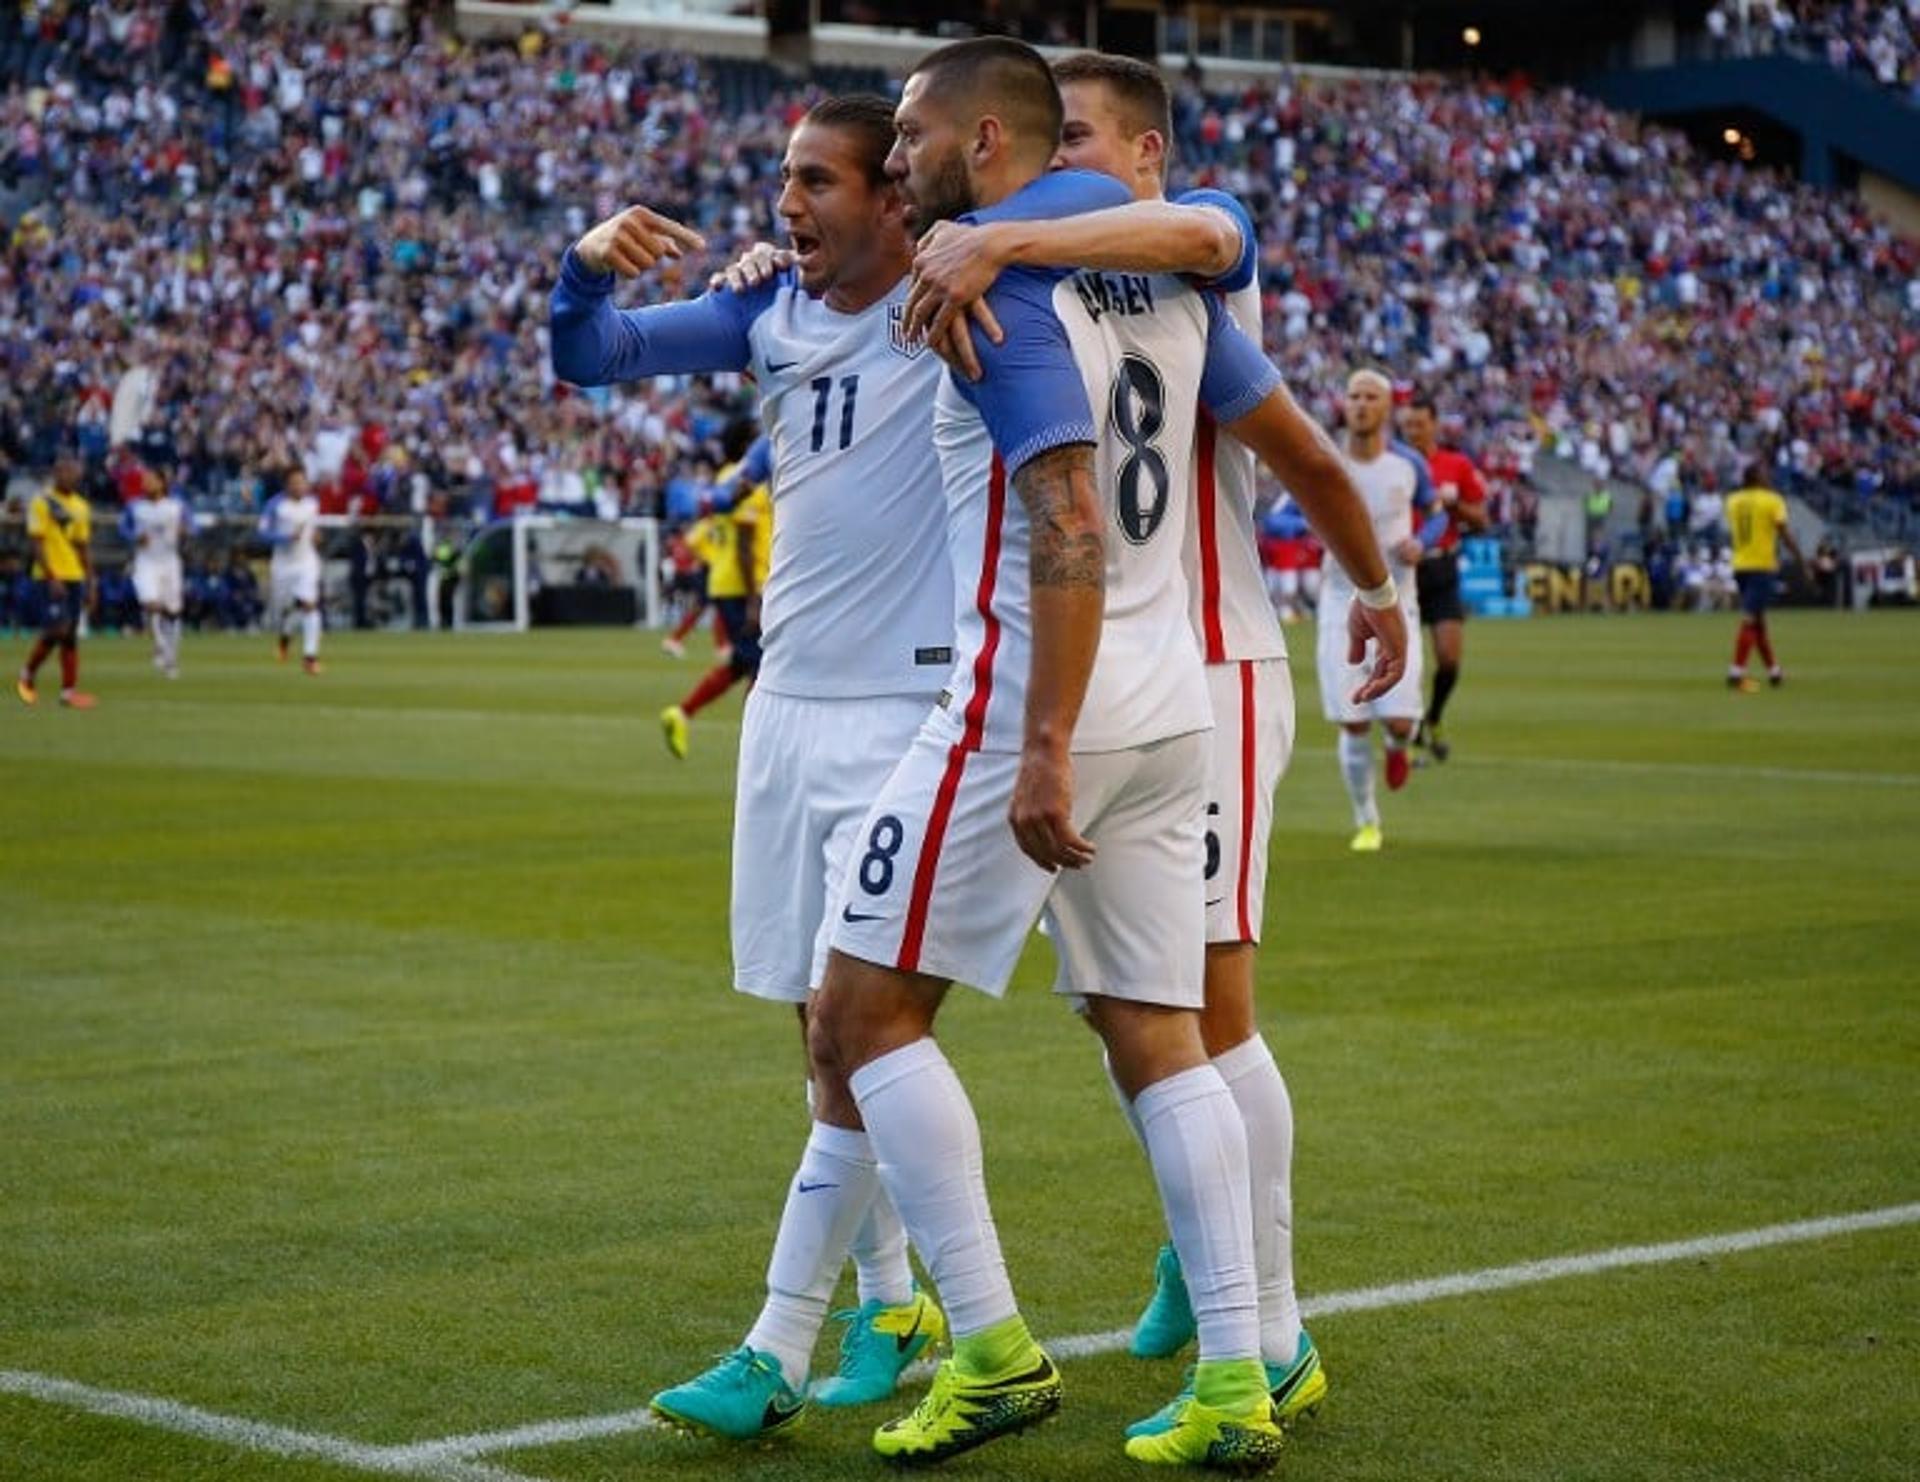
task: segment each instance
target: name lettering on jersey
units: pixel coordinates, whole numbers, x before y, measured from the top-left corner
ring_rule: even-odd
[[[905,304],[894,304],[889,306],[888,317],[888,329],[889,345],[892,350],[910,360],[917,358],[927,348],[923,335],[908,335],[905,329]]]
[[[1074,283],[1077,293],[1092,319],[1097,322],[1103,313],[1112,313],[1131,316],[1156,312],[1150,277],[1138,274],[1118,274],[1084,271],[1074,276]]]

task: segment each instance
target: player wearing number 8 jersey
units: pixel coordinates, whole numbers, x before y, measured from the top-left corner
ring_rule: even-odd
[[[776,517],[762,615],[764,657],[745,715],[737,777],[731,913],[735,987],[747,993],[803,1006],[823,970],[825,917],[866,807],[927,713],[952,657],[952,597],[943,545],[939,476],[928,437],[928,409],[941,366],[898,325],[910,248],[898,195],[881,171],[892,137],[891,105],[880,99],[835,98],[814,108],[789,140],[778,207],[797,252],[788,268],[743,292],[722,286],[694,301],[616,312],[610,301],[615,272],[633,274],[698,242],[696,235],[637,206],[593,230],[568,254],[552,303],[555,371],[582,384],[693,370],[750,370],[759,382]],[[939,1311],[912,1289],[903,1231],[876,1187],[872,1155],[842,1086],[812,1065],[813,1124],[776,1235],[765,1304],[741,1347],[712,1369],[655,1397],[656,1408],[671,1420],[730,1437],[749,1438],[794,1423],[806,1409],[808,1360],[849,1247],[854,1255],[862,1307],[847,1334],[840,1375],[810,1397],[837,1404],[877,1398],[943,1329]]]
[[[1292,1273],[1290,1170],[1293,1118],[1286,1085],[1254,1018],[1254,948],[1260,933],[1273,793],[1292,749],[1293,697],[1281,632],[1265,593],[1253,524],[1255,477],[1253,453],[1201,417],[1195,459],[1195,508],[1185,552],[1195,631],[1204,653],[1214,721],[1208,802],[1206,1004],[1201,1023],[1204,1046],[1232,1092],[1247,1133],[1263,1356],[1280,1415],[1289,1420],[1317,1406],[1327,1387],[1316,1349],[1301,1327]],[[1010,264],[1087,264],[1110,269],[1179,269],[1220,295],[1237,326],[1257,339],[1261,322],[1252,224],[1236,199],[1216,191],[1191,191],[1172,207],[1161,199],[1171,129],[1168,93],[1157,69],[1127,58],[1083,53],[1055,64],[1066,113],[1057,165],[1101,170],[1131,188],[1137,203],[1060,221],[939,227],[919,247],[911,313],[937,326]],[[1173,1352],[1194,1336],[1194,1322],[1177,1254],[1169,1244],[1158,1259],[1156,1296],[1134,1332],[1133,1350],[1145,1357]]]
[[[1024,271],[1003,275],[985,302],[1006,339],[981,349],[985,378],[944,384],[935,410],[956,587],[956,667],[940,706],[873,806],[859,870],[849,873],[813,1032],[849,1078],[888,1189],[940,1285],[955,1335],[955,1355],[914,1413],[879,1429],[875,1448],[900,1462],[934,1462],[1029,1422],[1058,1404],[1058,1378],[1020,1319],[987,1207],[977,1130],[966,1096],[929,1032],[950,981],[1001,991],[1039,910],[1048,908],[1059,958],[1058,989],[1081,998],[1136,1109],[1195,1296],[1201,1361],[1174,1423],[1126,1444],[1136,1459],[1262,1469],[1279,1443],[1259,1359],[1243,1134],[1228,1091],[1200,1044],[1207,689],[1181,572],[1197,408],[1233,424],[1259,407],[1297,433],[1302,423],[1272,369],[1208,296],[1167,275]],[[936,51],[909,77],[896,118],[900,138],[890,164],[921,220],[1031,221],[1122,203],[1125,188],[1080,171],[1040,177],[1057,144],[1060,100],[1042,58],[1019,43],[981,39]],[[1338,462],[1309,429],[1310,462],[1336,480]],[[1404,655],[1404,628],[1387,634],[1396,655]]]

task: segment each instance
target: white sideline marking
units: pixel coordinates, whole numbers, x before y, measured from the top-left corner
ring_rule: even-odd
[[[1454,1296],[1489,1292],[1629,1267],[1670,1263],[1711,1255],[1728,1254],[1920,1222],[1920,1202],[1845,1215],[1819,1218],[1660,1244],[1618,1247],[1586,1254],[1545,1259],[1422,1280],[1330,1293],[1301,1303],[1305,1318],[1416,1305]],[[511,1430],[451,1437],[395,1450],[392,1455],[426,1463],[467,1458],[523,1447],[551,1445],[657,1428],[659,1422],[644,1408],[611,1414],[537,1423]],[[1046,1340],[1046,1349],[1060,1360],[1092,1356],[1123,1350],[1132,1334],[1130,1328]],[[924,1361],[908,1371],[910,1378],[930,1375],[934,1365]]]
[[[208,1411],[152,1396],[101,1389],[60,1378],[26,1371],[0,1370],[0,1392],[213,1441],[246,1450],[296,1459],[321,1460],[363,1472],[428,1478],[440,1482],[538,1482],[519,1473],[454,1457],[412,1457],[406,1448],[373,1446],[330,1435],[304,1432]]]
[[[1848,784],[1877,787],[1920,788],[1920,772],[1886,772],[1686,762],[1671,762],[1610,758],[1512,756],[1472,752],[1457,757],[1442,765],[1512,769],[1560,770],[1620,773],[1631,775],[1694,777],[1727,782]],[[1335,759],[1338,753],[1330,747],[1296,747],[1292,755],[1296,761],[1302,758]]]

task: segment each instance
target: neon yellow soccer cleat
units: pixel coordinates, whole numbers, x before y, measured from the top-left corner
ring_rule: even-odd
[[[690,730],[689,717],[678,704],[662,710],[660,717],[665,742],[669,751],[675,758],[684,760],[688,756]]]
[[[1247,1414],[1237,1414],[1205,1405],[1192,1395],[1183,1396],[1169,1414],[1154,1417],[1151,1428],[1129,1436],[1125,1446],[1126,1456],[1139,1462],[1161,1465],[1192,1465],[1247,1476],[1263,1473],[1277,1464],[1285,1444],[1285,1435],[1275,1419],[1271,1400],[1263,1393],[1258,1404]]]
[[[1380,852],[1383,846],[1383,833],[1378,825],[1363,825],[1355,834],[1350,842],[1350,851],[1358,853],[1367,853]]]
[[[961,1374],[950,1359],[940,1364],[928,1393],[910,1414],[881,1426],[872,1437],[875,1451],[896,1464],[914,1466],[939,1462],[1041,1421],[1059,1410],[1063,1388],[1056,1368],[1043,1352],[1029,1370],[995,1380],[980,1380]]]

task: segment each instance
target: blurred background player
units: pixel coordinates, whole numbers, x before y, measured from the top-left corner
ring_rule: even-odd
[[[1451,749],[1440,733],[1441,721],[1450,696],[1457,683],[1463,651],[1464,609],[1460,596],[1459,545],[1463,532],[1477,533],[1490,528],[1486,487],[1481,475],[1463,451],[1440,445],[1438,412],[1430,394],[1416,393],[1401,416],[1402,431],[1409,444],[1425,459],[1445,528],[1434,548],[1424,553],[1417,571],[1417,591],[1420,622],[1432,632],[1434,672],[1430,698],[1413,740],[1439,762],[1447,761]]]
[[[1779,545],[1784,542],[1804,574],[1808,563],[1790,528],[1788,508],[1782,495],[1766,486],[1766,469],[1756,462],[1747,469],[1745,486],[1732,493],[1725,502],[1725,517],[1732,536],[1732,572],[1743,616],[1727,678],[1729,688],[1750,693],[1759,687],[1746,673],[1750,653],[1757,649],[1768,670],[1769,683],[1778,688],[1785,676],[1771,645],[1765,617],[1778,587]]]
[[[69,454],[57,459],[51,484],[31,500],[28,511],[27,532],[32,552],[31,571],[42,615],[40,633],[17,680],[16,691],[23,704],[37,704],[35,677],[46,656],[58,647],[62,673],[59,703],[72,709],[93,709],[95,698],[78,689],[78,645],[81,614],[92,598],[94,581],[90,555],[91,521],[89,505],[79,491],[81,464]]]
[[[1275,502],[1261,522],[1260,551],[1270,601],[1281,623],[1296,623],[1310,616],[1317,604],[1324,553],[1305,516],[1290,495]]]
[[[193,517],[184,499],[169,494],[164,479],[154,470],[144,472],[142,496],[127,504],[120,521],[120,533],[134,549],[132,580],[153,643],[153,665],[170,679],[179,677],[179,649],[183,617],[183,541],[193,530]]]
[[[730,500],[724,508],[713,508],[689,534],[689,545],[706,569],[706,597],[718,615],[725,638],[725,655],[694,686],[683,700],[663,710],[660,723],[670,753],[681,760],[689,753],[691,717],[727,693],[742,678],[751,683],[760,670],[760,593],[764,590],[770,567],[773,512],[768,484],[769,456],[765,438],[757,440],[742,460],[722,470],[715,480],[719,500]]]
[[[271,547],[269,621],[276,634],[276,658],[283,662],[289,654],[291,626],[297,620],[302,632],[302,668],[307,675],[318,675],[322,620],[320,609],[321,557],[319,547],[319,505],[304,471],[296,469],[288,475],[283,491],[267,501],[258,528]]]
[[[1405,673],[1391,691],[1365,704],[1352,699],[1357,676],[1347,660],[1350,609],[1355,602],[1369,602],[1369,594],[1358,591],[1340,561],[1329,551],[1318,606],[1318,677],[1325,719],[1342,727],[1337,753],[1357,828],[1349,846],[1356,852],[1377,852],[1384,843],[1374,785],[1371,731],[1376,719],[1382,724],[1387,785],[1395,791],[1404,785],[1411,765],[1406,749],[1422,711],[1422,654],[1417,645],[1409,650]],[[1380,548],[1388,557],[1392,582],[1410,632],[1420,619],[1414,568],[1444,527],[1413,451],[1388,444],[1392,386],[1383,372],[1363,368],[1351,374],[1346,388],[1344,448],[1348,470],[1367,504]],[[1416,534],[1416,512],[1426,520]]]
[[[683,529],[668,534],[663,562],[667,601],[677,614],[675,624],[661,643],[662,652],[676,660],[685,657],[684,641],[708,611],[705,568],[695,549],[695,541],[703,536],[702,522],[712,517],[707,513]],[[715,646],[724,641],[717,617],[715,623]]]

